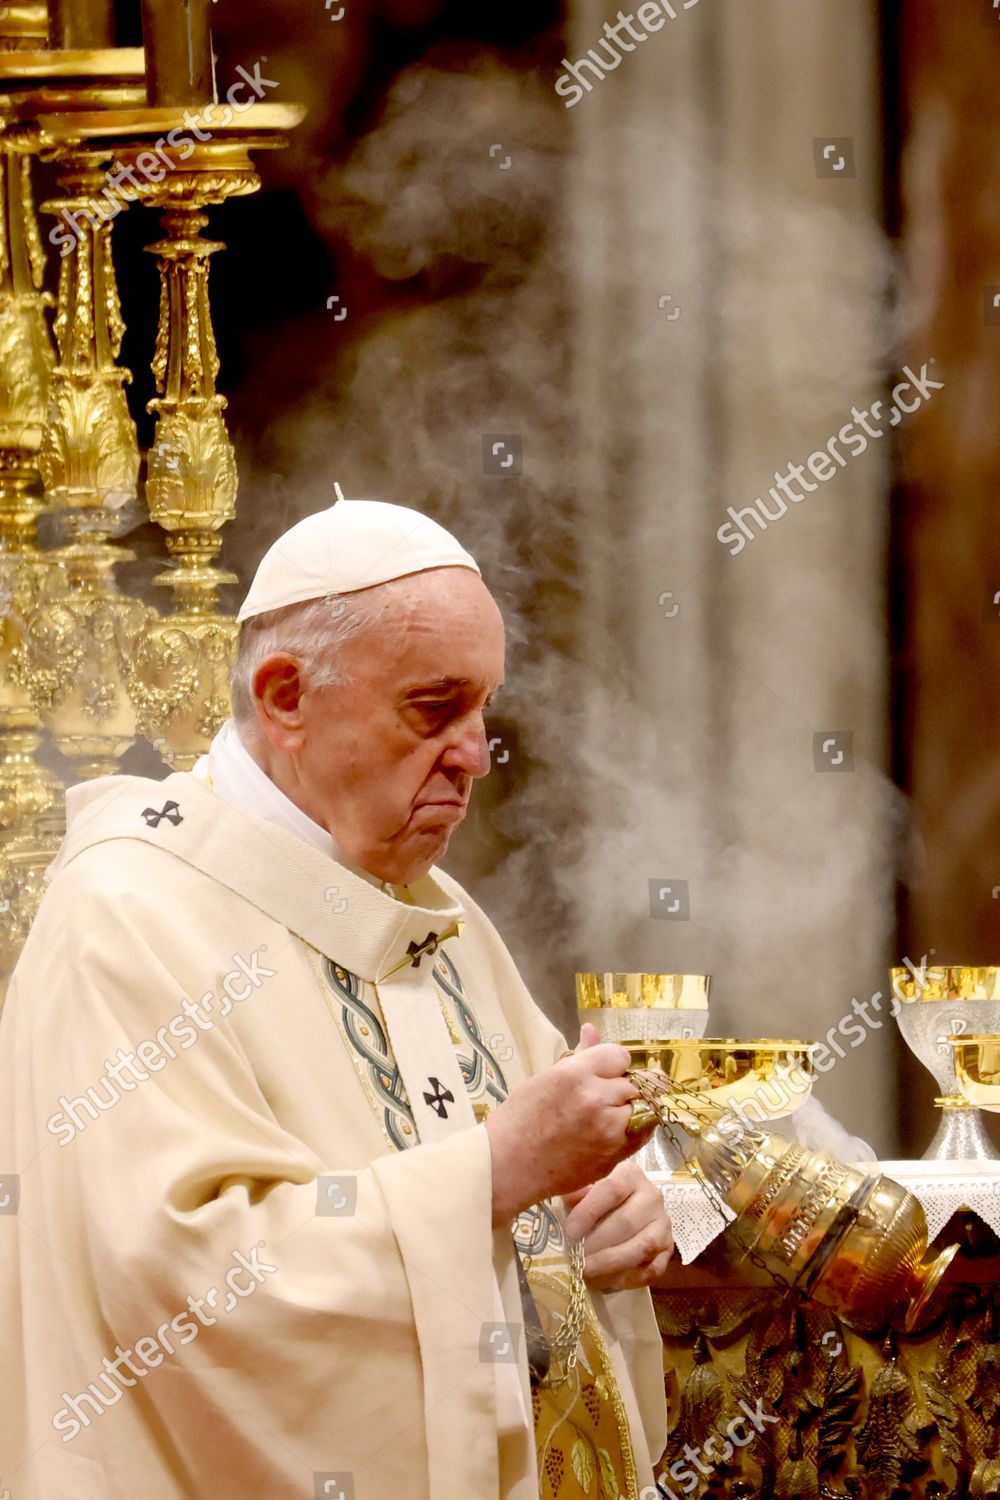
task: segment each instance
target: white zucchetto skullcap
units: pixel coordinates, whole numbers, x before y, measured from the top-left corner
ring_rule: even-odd
[[[350,593],[425,570],[446,567],[463,567],[481,573],[476,563],[451,534],[433,520],[412,509],[379,501],[341,499],[328,509],[303,518],[277,539],[264,555],[237,616],[237,622],[293,604],[319,599],[329,594]]]

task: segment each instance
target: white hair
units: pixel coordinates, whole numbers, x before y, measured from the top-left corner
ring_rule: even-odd
[[[351,680],[338,659],[343,644],[371,626],[382,613],[386,603],[382,585],[353,594],[334,594],[253,616],[241,624],[230,679],[233,718],[242,730],[255,731],[257,719],[253,690],[254,675],[260,663],[273,652],[286,651],[299,658],[309,688],[343,684]]]

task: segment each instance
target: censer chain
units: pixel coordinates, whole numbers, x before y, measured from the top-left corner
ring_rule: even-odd
[[[660,1126],[680,1156],[687,1161],[689,1155],[677,1136],[676,1126],[682,1123],[685,1114],[697,1122],[701,1108],[711,1116],[719,1112],[704,1095],[689,1094],[679,1103],[667,1079],[660,1080],[643,1069],[628,1070],[627,1076],[656,1115]],[[790,1291],[789,1283],[767,1264],[760,1252],[747,1243],[737,1227],[739,1220],[730,1218],[732,1211],[719,1191],[705,1174],[697,1159],[689,1161],[690,1168],[706,1199],[722,1219],[729,1232],[744,1252],[747,1260],[763,1273],[787,1295]]]
[[[548,1341],[552,1363],[549,1373],[542,1382],[547,1388],[556,1388],[566,1383],[573,1376],[579,1357],[579,1343],[585,1323],[587,1294],[584,1272],[586,1254],[583,1242],[566,1236],[570,1277],[570,1286],[567,1312],[561,1327]],[[525,1253],[522,1258],[526,1276],[530,1270],[532,1261],[531,1253]],[[558,1375],[552,1373],[556,1364],[561,1368]]]

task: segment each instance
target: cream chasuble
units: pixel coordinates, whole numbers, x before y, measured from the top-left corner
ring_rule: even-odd
[[[0,1174],[19,1175],[17,1213],[0,1213],[0,1486],[18,1500],[270,1500],[340,1494],[362,1500],[537,1500],[535,1433],[497,1416],[497,1322],[510,1325],[523,1406],[540,1424],[544,1495],[606,1497],[626,1469],[624,1494],[634,1500],[665,1444],[661,1349],[648,1292],[588,1298],[579,1355],[590,1384],[530,1387],[511,1234],[492,1230],[489,1140],[475,1117],[565,1050],[564,1041],[532,1002],[493,926],[453,880],[435,869],[401,902],[284,828],[232,808],[191,773],[162,780],[115,776],[69,789],[69,831],[13,979],[0,1028]],[[543,1209],[520,1225],[543,1324],[556,1331],[564,1260],[558,1214]],[[615,1420],[629,1452],[613,1472]]]

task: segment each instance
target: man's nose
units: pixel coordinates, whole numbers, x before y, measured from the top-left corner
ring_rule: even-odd
[[[484,724],[480,718],[479,724],[466,726],[451,745],[444,758],[444,763],[453,768],[458,769],[470,777],[479,778],[488,774],[491,767],[491,758]]]

